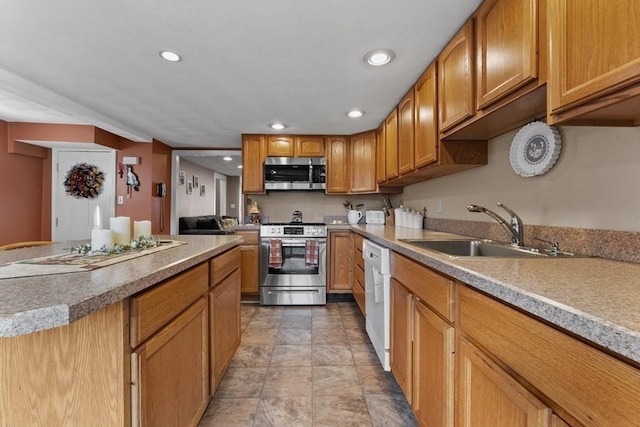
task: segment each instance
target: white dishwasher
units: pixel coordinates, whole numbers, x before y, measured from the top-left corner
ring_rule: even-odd
[[[384,369],[390,372],[390,280],[391,276],[390,269],[390,250],[367,240],[363,240],[363,253],[365,272],[365,306],[366,330]]]

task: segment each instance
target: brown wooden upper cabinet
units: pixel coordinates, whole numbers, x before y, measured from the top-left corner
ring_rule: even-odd
[[[325,192],[328,194],[345,194],[349,192],[349,164],[348,160],[349,156],[348,138],[345,136],[330,136],[325,138],[326,152],[326,185]]]
[[[415,105],[415,125],[414,158],[415,168],[419,168],[433,163],[438,160],[438,141],[439,137],[437,123],[437,96],[436,63],[434,62],[427,69],[417,82],[414,88],[415,97],[414,101]]]
[[[637,0],[618,0],[614,2],[603,0],[555,0],[549,2],[550,46],[549,67],[550,73],[548,87],[548,117],[550,123],[622,125],[640,125],[640,37],[639,33],[640,5]]]
[[[479,111],[529,82],[536,79],[538,74],[538,64],[537,60],[538,46],[537,32],[538,28],[537,9],[538,0],[485,0],[475,14],[476,40],[476,90],[477,100],[476,107]]]
[[[397,110],[395,107],[385,120],[385,141],[386,149],[385,147],[386,155],[386,177],[388,181],[399,176],[398,165],[398,119]]]
[[[398,115],[398,172],[400,175],[405,174],[414,170],[414,89],[412,88],[405,96],[398,105],[397,109]]]
[[[321,157],[325,156],[324,137],[315,135],[309,136],[293,136],[289,135],[285,136],[277,135],[267,137],[267,156],[282,157]]]
[[[375,147],[376,138],[375,131],[370,131],[350,136],[351,154],[350,168],[351,170],[351,187],[350,192],[355,193],[369,193],[377,191],[377,186],[375,173],[376,159],[376,145]]]
[[[294,157],[294,136],[286,136],[268,135],[267,138],[267,156],[272,157]]]
[[[267,154],[265,136],[263,135],[243,135],[242,148],[242,163],[243,167],[242,172],[242,183],[243,193],[264,193],[264,161]]]
[[[379,184],[385,182],[387,178],[386,175],[386,150],[385,127],[385,123],[383,122],[376,131],[376,182]]]
[[[313,136],[296,136],[294,140],[294,156],[299,157],[325,157],[325,144],[323,136],[311,135]]]
[[[439,127],[441,132],[446,131],[464,120],[473,116],[475,112],[473,73],[473,19],[469,19],[462,28],[453,38],[440,54],[437,61],[438,65],[438,81]]]

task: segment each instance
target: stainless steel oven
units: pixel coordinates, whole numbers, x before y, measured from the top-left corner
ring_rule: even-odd
[[[260,303],[264,305],[326,305],[326,239],[327,233],[325,224],[294,223],[262,224],[260,234]]]

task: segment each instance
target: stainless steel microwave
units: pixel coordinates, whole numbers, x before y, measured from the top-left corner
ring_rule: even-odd
[[[264,181],[266,190],[324,190],[326,186],[326,162],[325,158],[304,157],[268,157],[265,159],[264,172]]]

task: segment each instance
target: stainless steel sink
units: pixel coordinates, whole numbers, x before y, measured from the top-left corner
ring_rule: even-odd
[[[549,251],[543,251],[533,248],[517,247],[486,240],[475,239],[473,240],[434,240],[412,239],[398,239],[401,241],[420,248],[431,250],[443,253],[453,257],[490,257],[511,258],[530,257],[528,258],[545,257],[561,257],[574,256],[574,254],[563,252],[559,252],[554,255]]]

